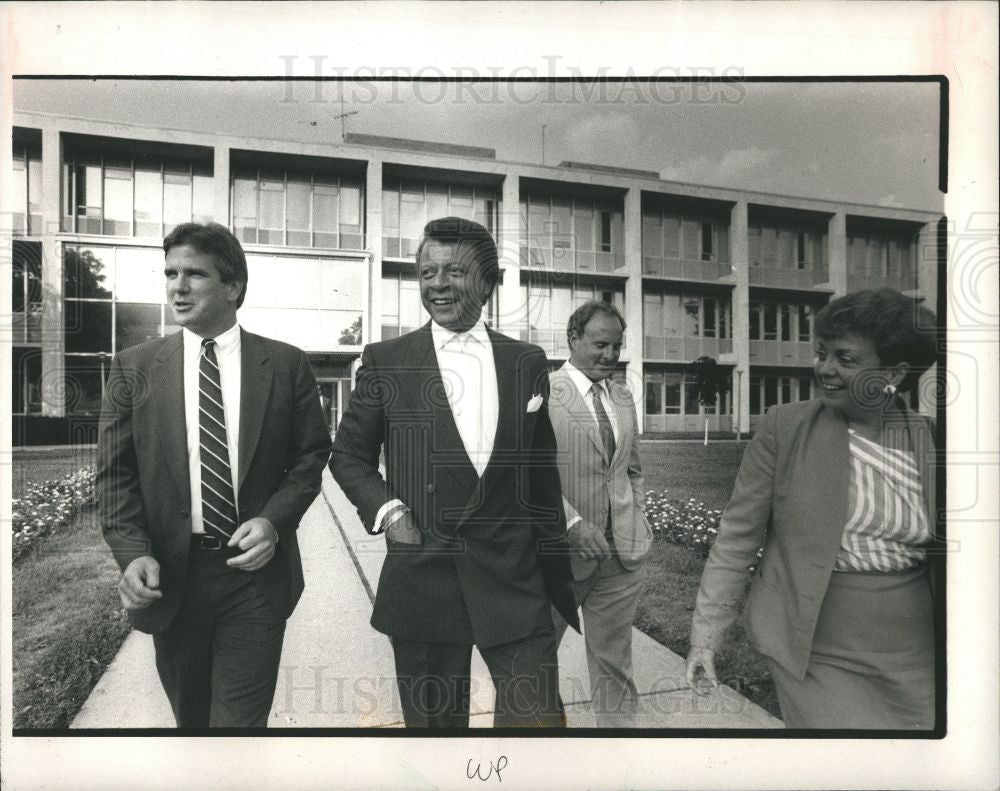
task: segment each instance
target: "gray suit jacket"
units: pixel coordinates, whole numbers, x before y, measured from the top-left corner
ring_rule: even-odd
[[[614,457],[608,460],[594,416],[564,367],[550,375],[549,413],[557,441],[559,470],[567,524],[577,516],[603,531],[610,510],[615,547],[621,564],[630,570],[638,567],[651,546],[652,533],[644,512],[644,483],[641,469],[637,418],[632,396],[626,388],[614,382],[608,383],[619,431]],[[573,554],[572,562],[575,579],[585,579],[593,573],[597,561],[584,560]]]
[[[693,620],[690,645],[719,650],[728,626],[735,620],[748,580],[748,570],[760,545],[765,548],[744,609],[743,619],[749,638],[758,649],[801,679],[805,674],[819,613],[839,550],[847,515],[850,469],[848,432],[845,419],[817,399],[773,407],[767,413],[746,450],[733,491],[703,573]],[[896,415],[900,443],[914,450],[932,526],[934,522],[933,431],[924,417],[901,410]]]

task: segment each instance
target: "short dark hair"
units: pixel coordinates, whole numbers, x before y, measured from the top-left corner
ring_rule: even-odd
[[[586,325],[597,313],[616,318],[620,321],[623,332],[626,328],[626,322],[618,308],[611,303],[599,300],[591,300],[579,306],[570,316],[567,325],[567,342],[571,339],[574,332],[579,336],[583,336]]]
[[[897,388],[904,392],[913,387],[921,375],[935,363],[937,354],[937,323],[935,315],[917,300],[889,288],[855,291],[832,300],[817,313],[814,320],[815,333],[818,338],[831,339],[854,333],[871,341],[882,365],[893,366],[904,362],[909,365],[909,371]]]
[[[429,221],[424,227],[423,236],[416,252],[416,259],[418,266],[423,249],[428,240],[433,239],[441,243],[454,244],[468,247],[471,251],[478,271],[489,288],[486,299],[491,295],[499,280],[499,257],[495,241],[489,231],[482,225],[474,221],[458,217],[450,216]]]
[[[248,272],[245,254],[239,241],[227,227],[214,222],[203,224],[190,222],[178,225],[163,240],[163,249],[165,254],[175,247],[190,246],[201,253],[211,255],[215,260],[223,283],[239,282],[243,285],[237,301],[237,308],[243,305],[248,283]]]

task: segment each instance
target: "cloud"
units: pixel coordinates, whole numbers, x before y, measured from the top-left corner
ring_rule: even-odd
[[[643,142],[639,127],[634,117],[620,112],[613,112],[606,115],[595,115],[585,118],[569,127],[565,135],[565,144],[569,159],[586,162],[610,165],[629,166],[628,159]]]
[[[735,188],[753,188],[763,181],[771,181],[768,171],[781,154],[780,149],[764,149],[754,146],[728,151],[720,157],[699,156],[681,163],[670,165],[661,170],[661,179]]]

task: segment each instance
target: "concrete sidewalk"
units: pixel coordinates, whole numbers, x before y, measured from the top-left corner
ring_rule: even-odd
[[[308,511],[298,531],[307,587],[286,631],[277,689],[269,723],[270,727],[402,727],[390,641],[370,627],[371,600],[384,557],[384,539],[367,536],[354,510],[330,476],[324,471],[323,494]],[[635,678],[641,697],[637,728],[781,728],[782,723],[726,686],[702,699],[689,692],[684,675],[684,660],[637,630],[633,630]],[[132,632],[72,724],[71,728],[139,728],[174,727],[173,718],[155,671],[151,636]],[[589,704],[589,682],[582,637],[570,629],[559,648],[560,686],[570,727],[595,727]],[[472,673],[472,727],[491,727],[493,688],[485,664],[474,650]]]

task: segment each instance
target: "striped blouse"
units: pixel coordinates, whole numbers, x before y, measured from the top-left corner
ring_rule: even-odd
[[[913,453],[885,447],[863,437],[849,428],[849,447],[851,459],[851,483],[849,487],[848,517],[834,571],[884,572],[905,570],[918,565],[925,560],[925,550],[921,547],[931,539],[920,477]]]

